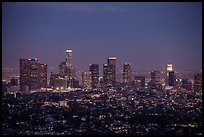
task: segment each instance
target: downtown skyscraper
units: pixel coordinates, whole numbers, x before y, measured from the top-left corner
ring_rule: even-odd
[[[83,71],[82,74],[82,88],[86,90],[88,90],[92,89],[91,83],[92,81],[92,73],[89,71]]]
[[[116,57],[109,57],[107,61],[107,64],[104,64],[103,67],[103,75],[104,83],[105,83],[107,87],[115,87],[116,83]]]
[[[91,84],[92,88],[97,88],[99,83],[99,64],[90,64],[90,66],[89,70],[91,73]]]
[[[169,79],[168,80],[169,86],[174,86],[175,84],[175,80],[176,80],[174,71],[169,71],[169,76],[168,74]]]
[[[128,63],[126,62],[123,67],[123,86],[126,87],[130,87],[131,85],[131,68],[130,63]]]
[[[66,52],[66,56],[67,54],[66,59],[66,65],[67,73],[65,73],[67,77],[67,79],[70,79],[75,78],[75,74],[73,65],[72,56],[72,50],[71,49],[67,49]]]
[[[39,59],[33,58],[35,59],[20,59],[20,90],[23,91],[38,89],[42,88],[43,87],[47,87],[47,64],[43,64],[39,63]]]

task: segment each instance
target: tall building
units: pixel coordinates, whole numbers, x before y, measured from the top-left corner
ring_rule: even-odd
[[[199,92],[197,91],[202,91],[202,74],[198,73],[197,72],[194,76],[194,91]]]
[[[40,87],[47,87],[47,64],[39,64],[39,68],[40,74],[39,72],[40,80]]]
[[[89,70],[91,73],[91,84],[92,88],[97,88],[99,83],[99,65],[97,64],[90,64],[90,66]]]
[[[169,81],[168,79],[169,86],[174,86],[175,84],[175,78],[176,80],[175,76],[174,71],[169,71]]]
[[[158,71],[152,71],[151,74],[151,81],[154,83],[159,83],[160,79],[160,72]]]
[[[130,63],[125,63],[123,67],[123,86],[126,87],[130,87],[131,85],[131,68]]]
[[[173,64],[166,64],[165,69],[165,74],[164,72],[165,76],[165,85],[169,85],[169,72],[173,71]]]
[[[82,73],[82,85],[83,89],[88,90],[92,88],[91,86],[92,76],[90,75],[92,75],[90,71],[85,71],[83,72]]]
[[[71,49],[67,49],[66,51],[67,55],[66,60],[67,74],[67,79],[70,79],[75,78],[75,74],[73,65],[72,56],[72,50]]]
[[[107,85],[110,87],[115,87],[116,81],[116,57],[109,57],[107,63],[108,61],[108,66],[109,66],[107,70],[108,70],[108,79],[110,79],[110,83]]]
[[[161,76],[159,75],[161,75],[159,71],[152,71],[151,74],[151,88],[154,89],[160,89],[161,87]]]
[[[145,87],[145,76],[135,76],[134,86],[135,85],[137,87]]]
[[[50,87],[55,88],[57,87],[56,83],[56,79],[58,79],[60,77],[59,74],[53,73],[51,72],[50,76],[50,80],[49,85]]]
[[[109,78],[110,78],[109,75],[110,70],[109,69],[111,68],[107,65],[109,64],[103,64],[103,81],[106,87],[107,87],[111,86],[111,82]]]
[[[59,66],[59,74],[61,78],[65,78],[66,75],[67,77],[67,71],[66,62],[61,62]]]
[[[65,90],[66,88],[66,82],[67,82],[65,78],[61,78],[59,74],[55,73],[52,73],[51,71],[50,80],[49,86],[54,89],[57,90]]]
[[[74,78],[72,78],[68,80],[67,82],[67,86],[68,90],[70,88],[79,88],[79,81]]]
[[[20,59],[20,89],[21,91],[29,89],[29,90],[36,89],[40,89],[42,87],[46,87],[47,85],[47,64],[40,64],[38,59]]]

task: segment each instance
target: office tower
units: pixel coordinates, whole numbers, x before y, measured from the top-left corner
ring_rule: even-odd
[[[65,78],[66,75],[67,77],[67,71],[66,62],[61,62],[59,66],[59,74],[61,78]]]
[[[172,71],[173,71],[173,65],[171,64],[167,64],[165,67],[165,85],[169,85],[169,72]]]
[[[36,89],[38,88],[37,81],[37,67],[38,59],[20,59],[20,89],[21,91],[25,90],[29,90],[26,88],[32,89]]]
[[[108,79],[110,79],[110,83],[109,86],[111,87],[115,87],[116,81],[116,57],[109,57],[108,60],[108,67],[109,65],[108,70]]]
[[[72,78],[68,80],[67,82],[67,86],[68,90],[70,88],[79,88],[79,81],[74,78]]]
[[[50,76],[50,80],[49,85],[50,87],[55,88],[57,87],[56,82],[57,84],[56,79],[58,79],[60,77],[59,74],[53,73],[51,72]]]
[[[66,88],[66,87],[67,83],[66,85],[67,82],[65,78],[61,78],[59,74],[57,73],[52,73],[51,71],[50,80],[49,86],[55,90],[65,90]]]
[[[154,83],[159,83],[160,79],[160,72],[158,71],[152,71],[151,74],[151,81]]]
[[[113,87],[113,80],[112,75],[113,77],[112,71],[112,67],[111,66],[107,64],[103,64],[103,81],[105,85],[105,87]]]
[[[198,73],[197,72],[194,76],[194,91],[199,92],[197,91],[202,91],[202,74]]]
[[[151,88],[154,89],[159,89],[157,90],[161,89],[161,81],[160,72],[158,71],[152,71],[151,74]]]
[[[90,64],[90,66],[89,70],[91,73],[91,84],[92,88],[97,88],[99,83],[99,65],[97,64]]]
[[[107,81],[109,81],[108,78],[108,64],[103,64],[103,82],[106,87],[107,87],[109,82]]]
[[[174,71],[169,71],[169,86],[174,86],[175,82],[175,76]]]
[[[145,87],[145,76],[135,76],[134,86],[135,85],[137,87]]]
[[[72,51],[73,50],[69,49],[67,50],[66,51],[67,55],[66,60],[67,74],[67,79],[70,79],[75,78],[75,74],[73,66],[72,55]]]
[[[38,59],[20,59],[20,89],[21,91],[25,90],[40,89],[42,87],[46,87],[47,85],[47,65],[45,64],[40,64]]]
[[[123,86],[126,87],[130,87],[131,85],[131,68],[130,63],[125,63],[123,67]]]
[[[40,80],[39,78],[40,83],[40,87],[47,87],[47,64],[39,64],[39,71],[40,71],[39,76]]]
[[[92,78],[91,74],[92,75],[90,71],[85,71],[83,72],[82,73],[82,85],[83,89],[87,90],[91,89],[91,84]]]

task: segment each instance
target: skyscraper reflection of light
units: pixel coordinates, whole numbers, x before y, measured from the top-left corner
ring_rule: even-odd
[[[123,83],[124,87],[130,87],[131,85],[131,68],[130,63],[125,63],[123,67]]]
[[[110,85],[111,87],[115,87],[116,81],[116,57],[109,57],[108,60],[108,65],[110,69],[107,69],[110,71],[107,73],[111,74],[109,76],[110,81],[111,81]]]
[[[70,79],[75,78],[75,74],[73,65],[72,56],[72,50],[71,49],[67,49],[66,51],[67,55],[66,60],[67,74],[67,79]]]

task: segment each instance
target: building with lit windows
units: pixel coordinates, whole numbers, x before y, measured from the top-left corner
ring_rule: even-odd
[[[91,84],[92,88],[97,88],[99,83],[99,65],[97,64],[90,64],[90,66],[89,70],[91,73]]]
[[[108,72],[108,78],[110,83],[108,83],[108,87],[115,87],[116,81],[116,57],[109,57],[107,63],[108,61],[108,66],[109,66],[107,70],[108,70],[107,74]]]
[[[67,77],[67,71],[66,62],[61,62],[59,66],[59,74],[61,78],[65,78],[66,75]]]
[[[82,85],[83,89],[87,90],[92,89],[91,85],[92,77],[92,73],[89,71],[86,71],[82,72]]]
[[[52,73],[51,71],[50,80],[49,86],[53,89],[56,90],[66,90],[67,82],[65,78],[59,77],[61,76],[57,73]]]
[[[43,87],[47,87],[47,64],[43,64],[39,63],[39,60],[35,58],[36,59],[20,59],[20,90],[23,91],[30,90],[39,89]]]
[[[40,70],[39,74],[40,80],[39,78],[40,83],[40,87],[47,87],[47,64],[39,64],[39,72]]]
[[[166,64],[165,69],[165,74],[164,72],[165,76],[164,74],[165,80],[165,85],[169,85],[169,72],[173,71],[173,64]]]
[[[123,67],[123,86],[126,87],[130,87],[131,85],[131,68],[130,63],[125,63]]]
[[[169,86],[174,86],[175,84],[175,80],[176,80],[174,71],[169,71],[169,81],[168,79]]]
[[[106,88],[107,87],[108,87],[112,85],[110,79],[110,75],[109,77],[110,73],[109,75],[110,71],[110,66],[107,65],[109,64],[103,64],[103,82]]]
[[[66,63],[67,73],[66,77],[67,75],[67,79],[70,79],[75,78],[75,74],[73,65],[72,56],[72,51],[73,50],[69,49],[67,50],[66,51],[66,55],[67,53],[66,59]]]
[[[153,89],[157,89],[157,90],[161,89],[161,75],[159,71],[152,71],[151,74],[151,88]]]

